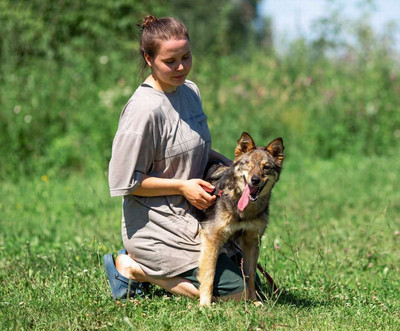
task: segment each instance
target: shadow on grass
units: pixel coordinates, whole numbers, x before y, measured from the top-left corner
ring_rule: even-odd
[[[276,304],[283,305],[295,306],[299,308],[309,308],[314,307],[329,306],[333,303],[327,300],[323,300],[315,298],[307,298],[299,294],[295,293],[289,293],[283,290],[282,292],[275,295],[277,298],[274,300],[274,297],[271,299],[275,301],[276,299]]]
[[[273,302],[277,305],[294,306],[298,308],[327,307],[333,305],[333,301],[326,299],[321,299],[313,297],[306,297],[300,293],[290,292],[283,288],[280,289],[277,294],[272,294],[271,289],[266,285],[261,287],[261,291],[264,295],[261,297],[262,301],[266,301]],[[159,287],[151,284],[147,290],[146,296],[150,298],[173,297],[174,295],[163,289]]]

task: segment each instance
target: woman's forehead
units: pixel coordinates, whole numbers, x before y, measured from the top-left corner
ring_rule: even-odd
[[[169,56],[179,54],[185,54],[191,51],[190,46],[190,42],[186,39],[171,39],[169,40],[161,41],[159,45],[158,54],[158,55],[163,56]]]

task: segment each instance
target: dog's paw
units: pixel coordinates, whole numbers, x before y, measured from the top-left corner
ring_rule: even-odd
[[[200,299],[200,307],[210,307],[211,305],[211,298],[204,296],[203,295]]]
[[[254,306],[258,307],[263,306],[265,305],[260,301],[254,301],[253,304],[254,302]]]

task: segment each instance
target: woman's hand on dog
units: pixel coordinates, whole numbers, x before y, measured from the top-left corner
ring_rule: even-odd
[[[214,190],[214,186],[207,182],[201,179],[191,179],[183,182],[181,186],[181,191],[183,196],[195,207],[200,210],[204,210],[208,208],[213,205],[216,199],[216,195],[211,195],[206,191],[210,192]]]

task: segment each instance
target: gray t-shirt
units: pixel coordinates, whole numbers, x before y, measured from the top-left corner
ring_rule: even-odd
[[[211,151],[211,139],[206,116],[203,111],[199,92],[197,87],[193,82],[187,81],[173,93],[165,93],[143,84],[137,89],[124,108],[120,117],[118,129],[113,142],[112,155],[109,166],[109,183],[111,196],[123,196],[122,234],[124,246],[140,265],[146,274],[156,277],[172,277],[197,266],[200,249],[199,226],[196,216],[196,211],[183,196],[140,197],[131,195],[140,184],[144,175],[165,178],[185,179],[202,178]]]

